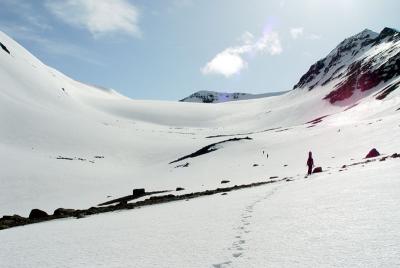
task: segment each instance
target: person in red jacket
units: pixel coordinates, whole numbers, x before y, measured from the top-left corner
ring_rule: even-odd
[[[308,159],[307,161],[308,171],[307,175],[311,175],[312,174],[312,170],[314,166],[314,161],[312,157],[312,153],[310,150]]]

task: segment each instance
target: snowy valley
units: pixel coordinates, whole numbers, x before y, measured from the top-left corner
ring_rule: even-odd
[[[398,210],[400,202],[400,132],[400,32],[386,27],[379,34],[367,29],[346,39],[306,72],[292,90],[277,94],[246,95],[222,94],[224,99],[214,92],[201,92],[179,102],[134,100],[124,96],[115,91],[81,83],[44,64],[4,33],[0,32],[0,127],[0,216],[17,214],[27,218],[31,209],[38,208],[51,215],[56,208],[87,209],[109,200],[131,194],[133,188],[145,188],[146,192],[168,190],[175,196],[261,182],[272,182],[261,186],[185,200],[78,218],[71,217],[7,229],[0,231],[0,259],[4,267],[231,267],[392,267],[400,266],[400,214]],[[322,167],[322,171],[305,178],[307,153],[313,151],[316,166]],[[379,150],[380,156],[365,159],[372,148]],[[131,202],[147,200],[148,196],[143,196]]]

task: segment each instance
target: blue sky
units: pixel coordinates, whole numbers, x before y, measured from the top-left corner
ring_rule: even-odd
[[[235,91],[255,93],[289,90],[315,61],[325,56],[342,40],[367,28],[380,32],[384,26],[400,29],[400,0],[278,0],[274,1],[260,0],[71,0],[38,0],[34,1],[12,0],[0,0],[0,29],[15,39],[45,63],[82,82],[112,88],[131,98],[173,100],[180,99],[198,90]]]

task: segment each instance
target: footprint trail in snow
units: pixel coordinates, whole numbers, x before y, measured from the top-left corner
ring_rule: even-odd
[[[251,226],[253,222],[252,219],[255,206],[264,201],[274,194],[278,187],[271,188],[273,189],[268,189],[267,193],[260,197],[259,197],[254,201],[246,206],[244,210],[241,214],[241,218],[240,219],[239,224],[235,229],[235,235],[232,245],[227,249],[232,252],[233,259],[221,263],[215,264],[214,263],[212,267],[216,268],[220,268],[229,267],[233,264],[234,260],[240,258],[244,258],[247,250],[249,250],[249,246],[247,244],[247,237],[252,231]]]

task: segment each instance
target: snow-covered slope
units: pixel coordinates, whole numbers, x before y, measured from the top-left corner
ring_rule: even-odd
[[[174,267],[209,268],[242,267],[397,267],[399,262],[400,240],[400,214],[398,210],[400,203],[399,163],[393,161],[377,162],[374,166],[358,166],[345,171],[324,173],[310,179],[302,179],[219,195],[115,213],[110,213],[79,219],[66,219],[0,231],[0,258],[6,267],[157,267]]]
[[[179,101],[187,102],[210,103],[218,103],[230,101],[246,100],[251,99],[264,98],[274,96],[278,96],[283,94],[286,92],[275,92],[259,94],[239,93],[229,93],[210,91],[198,91],[187,97]]]
[[[120,95],[114,91],[87,85],[73,80],[45,65],[5,34],[0,32],[0,41],[10,53],[0,49],[0,157],[2,164],[0,171],[0,215],[16,213],[26,215],[34,207],[51,211],[58,207],[85,208],[107,200],[107,196],[118,196],[129,194],[132,188],[143,187],[149,190],[174,189],[180,185],[188,192],[219,187],[221,179],[229,179],[232,185],[262,180],[271,176],[295,176],[304,174],[304,158],[310,149],[316,154],[316,162],[325,167],[347,164],[350,158],[361,159],[372,146],[385,153],[400,151],[397,131],[400,112],[399,90],[393,90],[383,99],[369,93],[332,104],[324,97],[337,88],[337,81],[347,81],[347,73],[329,83],[319,84],[310,91],[305,89],[311,82],[280,96],[207,105],[195,103],[133,100]],[[345,61],[346,67],[365,57],[378,59],[376,55],[382,55],[379,66],[389,65],[398,48],[397,33],[385,37],[376,39],[354,56]],[[172,164],[173,160],[192,153],[205,146],[235,137],[249,137],[253,139],[222,143],[214,152]],[[390,79],[365,92],[386,93],[388,86],[394,85],[400,79],[396,73]],[[268,159],[262,154],[263,150],[269,153]],[[176,167],[188,163],[187,167]],[[330,69],[328,75],[336,70]]]

